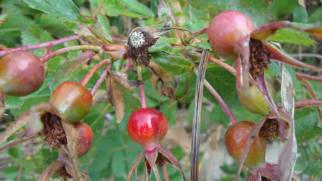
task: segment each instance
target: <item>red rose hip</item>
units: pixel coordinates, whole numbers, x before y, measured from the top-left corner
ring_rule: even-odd
[[[82,120],[87,114],[90,110],[92,105],[92,96],[91,92],[86,89],[83,85],[77,82],[67,81],[68,82],[64,82],[57,87],[52,94],[51,101],[50,101],[53,106],[59,114],[60,117],[64,120],[70,122],[77,122]]]
[[[236,160],[239,161],[240,158],[244,148],[245,148],[247,140],[255,124],[249,121],[241,121],[229,127],[225,135],[225,143],[227,150],[232,157]],[[256,137],[250,148],[248,155],[246,159],[245,164],[249,167],[253,167],[258,165],[263,162],[264,162],[265,158],[266,143],[264,139],[260,137]]]
[[[93,132],[91,128],[88,124],[84,123],[77,123],[74,127],[77,129],[78,133],[78,137],[77,152],[79,157],[82,156],[88,152],[91,147],[93,140]]]
[[[42,85],[44,78],[44,72],[45,72],[43,64],[38,57],[37,57],[30,52],[24,51],[17,51],[19,52],[14,52],[7,55],[0,59],[0,88],[5,94],[15,96],[25,96],[35,91]]]
[[[133,112],[129,119],[127,128],[130,136],[134,141],[142,145],[146,146],[150,144],[158,144],[159,141],[165,136],[167,132],[168,126],[167,120],[163,113],[153,108],[141,108]]]
[[[239,53],[236,50],[236,45],[244,38],[251,34],[251,32],[255,30],[256,27],[250,18],[242,13],[238,11],[232,10],[228,10],[220,13],[214,17],[212,21],[208,27],[206,31],[211,45],[214,51],[222,55],[231,57]]]

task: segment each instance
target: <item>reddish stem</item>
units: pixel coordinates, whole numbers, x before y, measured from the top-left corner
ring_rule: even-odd
[[[301,100],[296,102],[295,106],[298,110],[300,108],[311,107],[318,107],[322,106],[322,100],[317,100],[313,99],[311,100]]]
[[[207,33],[208,29],[208,27],[207,27],[205,28],[204,28],[198,31],[194,32],[191,33],[196,36],[202,34]]]
[[[296,75],[298,78],[302,78],[306,79],[311,80],[322,82],[322,77],[320,76],[314,76],[302,73],[296,73]]]
[[[0,90],[0,119],[2,117],[5,111],[5,104],[4,97],[5,99],[5,94]]]
[[[146,100],[145,92],[144,87],[144,83],[142,75],[142,69],[140,68],[143,68],[139,65],[137,65],[137,70],[138,80],[140,81],[139,88],[139,93],[141,106],[142,108],[146,108],[147,107]]]
[[[60,169],[64,167],[64,163],[58,160],[53,161],[47,168],[46,168],[38,179],[38,181],[47,181]]]
[[[99,63],[93,66],[87,73],[84,77],[81,82],[82,85],[86,86],[86,85],[94,74],[98,71],[99,68],[103,66],[108,64],[110,62],[106,60],[104,60]]]
[[[94,86],[91,91],[91,94],[94,96],[98,90],[100,86],[104,81],[104,80],[106,77],[109,71],[109,67],[107,67],[105,71],[101,74],[99,78],[96,82]]]
[[[101,49],[102,48],[98,46],[88,45],[77,45],[79,46],[74,46],[62,48],[52,52],[50,52],[46,55],[41,58],[42,63],[43,62],[46,62],[50,59],[54,57],[71,51],[82,50],[87,50],[100,51]]]
[[[314,99],[317,99],[317,96],[314,91],[311,85],[308,81],[307,79],[300,77],[297,74],[298,81],[299,79],[308,92],[309,96]],[[317,107],[317,110],[320,116],[320,121],[322,120],[322,116],[321,111],[319,107]]]
[[[78,35],[74,35],[70,36],[54,40],[38,44],[32,45],[23,46],[15,48],[12,48],[0,51],[0,56],[3,56],[9,53],[17,51],[24,51],[37,49],[50,47],[55,45],[60,44],[65,42],[79,39],[82,36]]]
[[[164,177],[164,181],[169,181],[169,176],[168,176],[166,164],[164,164],[160,167],[162,168],[162,172]]]
[[[236,72],[235,68],[234,68],[228,64],[224,63],[223,61],[219,60],[212,56],[210,56],[209,60],[214,63],[225,69],[233,75],[236,76],[237,73]]]
[[[208,90],[214,97],[218,102],[220,106],[225,113],[228,117],[232,125],[236,123],[237,123],[237,121],[236,117],[235,117],[230,109],[226,103],[216,90],[213,88],[207,80],[204,80],[204,84],[205,86]]]
[[[141,107],[144,108],[146,108],[147,107],[146,102],[145,92],[144,88],[144,84],[142,81],[139,86],[140,96]]]

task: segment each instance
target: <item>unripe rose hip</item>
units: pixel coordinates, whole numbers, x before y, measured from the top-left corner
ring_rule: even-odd
[[[88,152],[92,145],[94,135],[92,130],[90,126],[88,124],[84,123],[77,123],[77,124],[73,126],[77,129],[78,135],[78,139],[77,150],[78,156],[82,156]]]
[[[245,148],[247,140],[255,124],[249,121],[241,121],[229,127],[225,135],[225,143],[227,150],[232,157],[236,160],[239,161],[240,158],[242,153]],[[260,137],[256,137],[250,148],[248,155],[246,159],[245,164],[249,167],[254,167],[264,162],[265,159],[266,143],[264,139]]]
[[[1,58],[0,63],[0,88],[5,94],[15,96],[25,96],[35,91],[42,85],[44,78],[44,68],[43,64],[38,57],[37,57],[30,52],[24,51],[18,51],[9,54]]]
[[[87,114],[90,110],[92,105],[92,96],[91,92],[86,89],[83,85],[77,82],[67,81],[68,82],[64,82],[57,87],[52,94],[50,102],[59,114],[60,117],[64,120],[70,122],[77,122],[82,120]]]

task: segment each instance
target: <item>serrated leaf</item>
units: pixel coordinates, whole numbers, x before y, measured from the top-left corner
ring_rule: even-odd
[[[68,28],[65,23],[56,17],[51,15],[46,14],[42,14],[41,16],[36,19],[37,23],[44,29],[54,35],[58,37],[68,36],[68,35],[72,34],[72,29]]]
[[[23,0],[27,5],[34,9],[36,9],[51,15],[61,17],[61,18],[70,20],[74,21],[79,19],[79,12],[78,8],[75,3],[71,0],[27,0]]]
[[[278,31],[273,35],[271,36],[266,40],[273,41],[284,43],[296,44],[300,45],[309,46],[313,46],[316,42],[309,37],[307,33],[298,31],[291,29],[287,28],[283,28],[283,29],[276,30]]]

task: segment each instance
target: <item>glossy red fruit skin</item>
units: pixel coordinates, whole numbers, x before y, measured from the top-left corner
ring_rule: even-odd
[[[251,34],[256,28],[256,27],[250,18],[244,14],[238,11],[232,10],[227,10],[222,12],[215,16],[210,24],[206,30],[211,45],[213,50],[223,56],[229,57],[233,57],[239,54],[236,48],[236,44],[241,40]]]
[[[78,123],[73,126],[77,129],[78,135],[79,136],[78,139],[77,152],[79,157],[82,156],[88,152],[92,145],[93,140],[94,136],[93,132],[91,128],[88,124],[84,123]]]
[[[249,121],[241,121],[229,127],[225,135],[225,142],[226,148],[229,153],[235,160],[239,161],[240,157],[245,146],[249,135],[251,131],[255,124]],[[249,167],[254,167],[264,162],[265,158],[266,144],[265,140],[263,138],[257,137],[252,144],[250,148],[250,150],[246,159],[245,164]]]
[[[91,92],[86,89],[83,85],[78,82],[67,81],[62,83],[53,91],[50,102],[58,113],[60,117],[64,120],[68,122],[76,122],[80,121],[87,115],[91,108],[92,104],[92,96]]]
[[[167,132],[168,126],[167,120],[163,113],[153,108],[140,108],[132,113],[129,119],[127,128],[130,136],[134,141],[142,145],[147,146],[147,145],[156,143],[156,144],[165,136]]]
[[[19,52],[14,52],[7,55],[0,59],[0,88],[5,94],[15,96],[25,96],[35,91],[42,85],[44,78],[44,73],[45,71],[44,66],[40,59],[34,55],[30,52],[24,51],[17,51]]]

